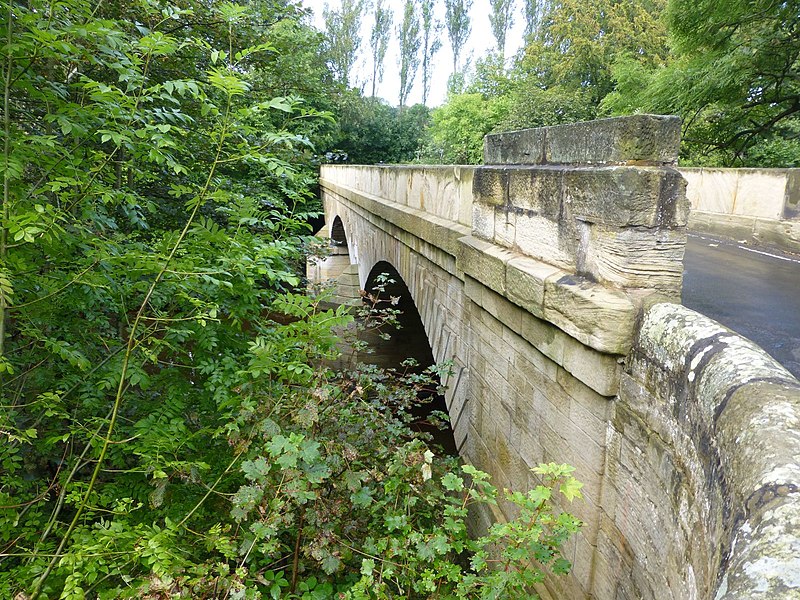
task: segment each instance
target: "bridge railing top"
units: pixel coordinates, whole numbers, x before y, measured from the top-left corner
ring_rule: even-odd
[[[676,165],[680,140],[680,119],[675,116],[651,115],[636,115],[487,135],[484,142],[484,163],[488,165],[541,165],[545,164],[614,165]]]

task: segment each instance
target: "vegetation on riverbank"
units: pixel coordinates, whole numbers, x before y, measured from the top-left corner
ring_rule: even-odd
[[[571,500],[580,493],[569,467],[547,464],[538,471],[543,484],[526,494],[499,492],[476,470],[436,456],[408,424],[420,391],[438,383],[437,370],[415,375],[364,367],[337,373],[323,366],[338,351],[332,329],[352,320],[344,310],[325,310],[303,292],[302,267],[314,245],[308,223],[319,208],[314,195],[316,153],[337,129],[327,91],[337,91],[320,50],[321,36],[304,24],[302,12],[290,2],[210,3],[42,1],[3,4],[3,181],[0,242],[0,592],[2,598],[260,598],[520,597],[545,569],[563,573],[569,566],[558,550],[580,523],[556,508],[555,494]],[[473,504],[515,503],[520,517],[471,540],[464,521]]]

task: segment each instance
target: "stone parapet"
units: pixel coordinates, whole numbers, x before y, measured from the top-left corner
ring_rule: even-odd
[[[679,173],[670,167],[621,166],[592,168],[568,166],[496,167],[477,167],[473,179],[473,235],[597,282],[621,288],[652,289],[679,298],[682,277],[688,207],[685,196],[685,182]]]
[[[630,350],[638,301],[621,290],[600,285],[583,278],[578,278],[568,272],[483,240],[469,236],[460,239],[456,257],[458,269],[495,292],[505,297],[539,319],[545,320],[592,349],[609,354],[624,355]],[[614,385],[603,385],[597,392],[607,395],[615,394]]]
[[[484,143],[484,163],[488,165],[597,164],[643,164],[674,165],[677,161],[680,139],[680,118],[672,116],[650,115],[634,115],[627,117],[621,117],[495,134],[486,136]]]
[[[377,165],[372,166],[354,165],[322,165],[321,170],[321,179],[330,184],[338,184],[364,194],[389,199],[396,203],[451,221],[467,226],[471,226],[472,190],[472,175],[474,168],[470,166]]]
[[[616,452],[609,464],[618,465],[609,475],[609,493],[604,508],[611,517],[604,531],[608,539],[625,538],[633,545],[633,557],[626,558],[610,550],[601,558],[613,571],[647,572],[643,557],[672,556],[681,563],[681,570],[651,573],[649,597],[684,598],[692,594],[722,600],[761,598],[787,599],[800,597],[800,488],[800,383],[760,348],[708,318],[677,304],[659,303],[645,311],[622,380],[614,424]],[[660,508],[657,520],[645,513],[623,515],[612,508],[631,486],[648,487],[648,500]],[[620,579],[616,590],[637,586],[642,593],[641,584]],[[663,527],[673,525],[665,548]],[[626,455],[639,455],[635,465],[627,463]]]
[[[736,169],[714,168],[682,168],[678,170],[687,181],[687,196],[692,208],[689,226],[694,231],[729,238],[742,242],[791,252],[800,253],[800,169]]]

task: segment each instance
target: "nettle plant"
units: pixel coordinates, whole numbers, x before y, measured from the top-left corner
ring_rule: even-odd
[[[263,83],[281,80],[270,33],[279,25],[286,46],[287,20],[300,24],[302,15],[291,2],[179,4],[150,0],[101,4],[72,0],[54,3],[33,0],[25,5],[4,3],[4,44],[0,53],[3,87],[3,181],[0,239],[0,598],[244,598],[513,597],[542,576],[543,569],[566,570],[558,549],[579,522],[556,509],[552,494],[576,497],[579,489],[566,466],[541,467],[542,486],[526,495],[512,494],[506,500],[520,505],[519,518],[471,541],[464,522],[470,508],[503,498],[478,471],[432,455],[424,436],[411,430],[409,406],[440,379],[436,367],[425,373],[387,372],[368,367],[335,371],[327,366],[339,353],[333,329],[346,327],[353,317],[343,308],[323,310],[319,300],[298,292],[313,201],[309,134],[323,128],[331,117]]]

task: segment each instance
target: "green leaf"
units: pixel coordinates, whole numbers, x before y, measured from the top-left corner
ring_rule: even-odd
[[[452,473],[447,473],[442,479],[442,485],[449,491],[453,491],[458,492],[464,490],[463,479],[459,477]]]
[[[569,501],[573,501],[576,498],[583,498],[580,490],[583,486],[583,484],[577,480],[570,477],[565,480],[560,486],[559,490]]]
[[[350,496],[351,501],[357,506],[366,506],[370,505],[373,501],[373,494],[372,490],[368,487],[364,486]]]
[[[372,559],[363,559],[361,564],[360,573],[365,576],[370,577],[372,576],[375,566],[375,561]]]
[[[323,569],[328,575],[332,575],[334,573],[340,568],[341,564],[341,560],[335,556],[331,554],[327,554],[323,560],[321,561],[321,565]]]

